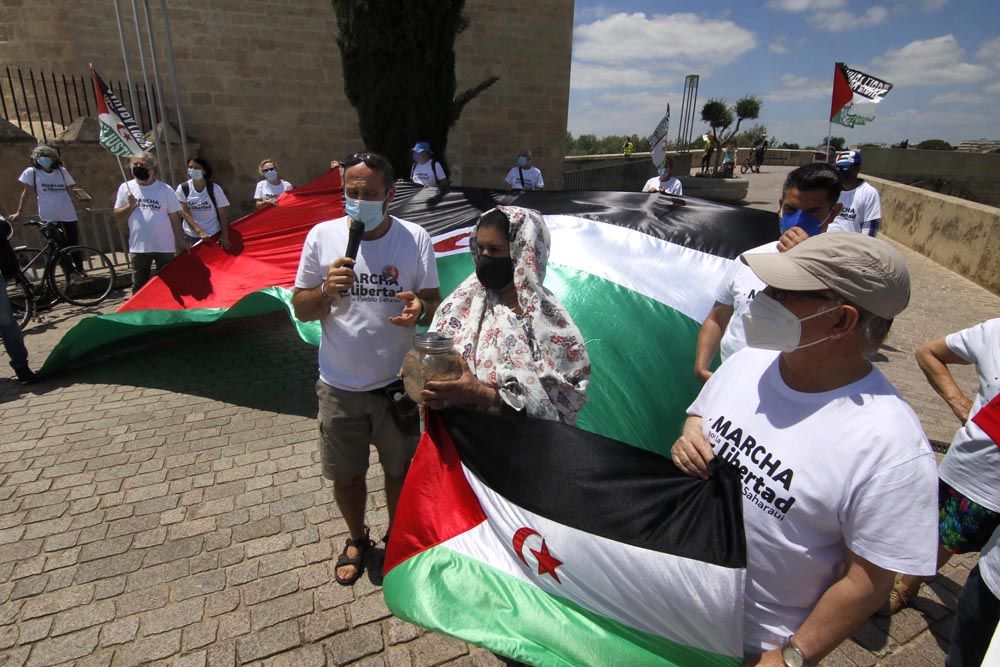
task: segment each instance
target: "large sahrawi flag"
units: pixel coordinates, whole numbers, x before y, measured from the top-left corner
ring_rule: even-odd
[[[845,105],[853,104],[878,103],[893,89],[893,84],[855,69],[849,68],[843,63],[837,62],[835,66],[835,72],[830,115],[832,121]]]
[[[153,146],[145,137],[128,110],[99,76],[96,70],[91,68],[94,87],[100,130],[99,143],[115,156],[126,157],[140,154]]]
[[[456,410],[432,416],[405,481],[386,556],[385,601],[396,616],[533,665],[571,666],[582,665],[739,665],[742,661],[742,604],[745,576],[745,545],[742,527],[741,489],[736,468],[723,466],[706,482],[683,475],[664,457],[552,421]]]

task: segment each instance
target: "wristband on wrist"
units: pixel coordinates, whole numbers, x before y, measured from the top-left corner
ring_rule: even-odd
[[[425,305],[423,300],[418,297],[417,297],[420,302],[421,308],[417,319],[418,321],[424,318],[426,314],[426,310]]]
[[[320,294],[325,298],[332,299],[336,298],[334,296],[330,295],[325,292],[325,280],[321,283],[320,288]]]

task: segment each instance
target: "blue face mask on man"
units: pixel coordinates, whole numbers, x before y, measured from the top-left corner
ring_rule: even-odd
[[[377,228],[384,218],[383,201],[374,201],[355,199],[345,197],[344,202],[345,213],[353,220],[359,221],[364,225],[365,231],[371,231]]]
[[[517,158],[517,162],[519,166],[523,168],[527,167],[529,159],[530,158],[528,158],[524,156],[518,156]]]
[[[800,210],[793,213],[781,215],[780,222],[780,232],[783,234],[793,227],[798,227],[804,230],[810,237],[821,233],[823,221],[803,211]]]
[[[53,158],[45,156],[41,156],[36,159],[37,164],[44,169],[50,169],[53,164]]]

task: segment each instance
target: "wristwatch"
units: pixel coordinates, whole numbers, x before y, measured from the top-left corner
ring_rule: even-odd
[[[792,641],[791,635],[785,641],[781,648],[781,657],[786,667],[812,667],[802,652]]]

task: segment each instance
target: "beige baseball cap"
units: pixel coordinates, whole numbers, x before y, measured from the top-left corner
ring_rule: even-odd
[[[834,232],[813,236],[783,253],[763,253],[745,254],[740,257],[763,282],[776,288],[792,291],[832,290],[848,301],[883,318],[892,319],[908,306],[910,295],[910,280],[907,266],[901,254],[888,242],[858,233]]]

